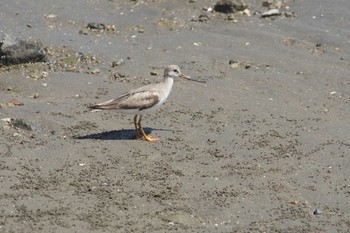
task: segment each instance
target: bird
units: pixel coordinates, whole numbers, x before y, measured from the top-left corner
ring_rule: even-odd
[[[142,116],[145,114],[154,112],[160,109],[169,96],[173,87],[174,79],[178,77],[183,78],[194,81],[201,82],[206,82],[190,78],[190,77],[182,73],[178,65],[168,65],[164,70],[164,74],[163,79],[160,83],[151,84],[134,89],[133,89],[122,94],[119,97],[94,105],[88,107],[92,112],[96,111],[107,110],[114,110],[121,113],[126,114],[130,114],[134,115],[133,121],[135,129],[136,139],[143,139],[149,142],[155,142],[160,139],[146,134],[141,124]],[[142,137],[140,134],[141,131]]]

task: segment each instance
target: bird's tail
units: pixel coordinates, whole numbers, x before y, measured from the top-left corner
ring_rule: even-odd
[[[118,109],[118,101],[113,99],[109,100],[105,102],[90,106],[87,108],[91,109],[92,112],[104,110],[107,110]]]
[[[103,106],[97,105],[91,105],[93,106],[88,106],[88,107],[90,110],[90,112],[95,112],[102,111],[104,109]]]

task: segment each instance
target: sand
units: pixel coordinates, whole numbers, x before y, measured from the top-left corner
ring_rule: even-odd
[[[37,63],[0,67],[0,134],[0,232],[350,232],[350,169],[349,92],[350,17],[348,0],[331,0],[285,1],[280,8],[281,16],[261,18],[261,14],[269,9],[259,1],[247,0],[249,12],[230,14],[210,12],[217,1],[164,1],[160,0],[118,1],[79,0],[75,1],[28,0],[3,2],[0,13],[0,32],[23,39],[40,40],[47,50],[50,63]],[[184,73],[197,79],[206,80],[205,84],[175,79],[173,90],[167,102],[158,112],[144,116],[143,123],[147,132],[161,139],[156,144],[134,139],[132,116],[109,112],[90,113],[87,106],[116,97],[124,91],[161,80],[163,68],[170,64],[178,64]],[[85,27],[89,23],[102,23],[106,27],[102,30],[92,30]]]

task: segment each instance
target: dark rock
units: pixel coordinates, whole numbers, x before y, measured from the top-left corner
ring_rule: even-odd
[[[204,14],[199,15],[198,19],[200,22],[204,22],[208,20],[210,20],[210,18],[207,14],[203,13]]]
[[[5,35],[4,39],[0,43],[0,64],[7,65],[11,65],[24,63],[35,62],[44,62],[48,60],[46,52],[42,46],[40,42],[34,41],[26,41],[15,38],[8,35]]]
[[[227,14],[234,13],[239,11],[243,11],[248,8],[246,4],[243,0],[220,0],[222,1],[218,1],[214,7],[215,12],[219,12]]]
[[[106,26],[104,24],[100,23],[89,23],[87,26],[87,28],[92,29],[101,30],[105,30],[106,28]]]

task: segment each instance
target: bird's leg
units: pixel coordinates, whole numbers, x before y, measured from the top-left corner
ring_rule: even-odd
[[[137,139],[141,138],[139,133],[137,121],[137,115],[134,116],[134,121],[135,131],[136,139]]]
[[[154,138],[151,136],[146,134],[144,130],[141,125],[141,121],[142,117],[141,114],[138,122],[138,126],[141,131],[141,132],[143,136],[142,138],[143,138],[150,142],[155,142],[159,140],[159,138]]]

